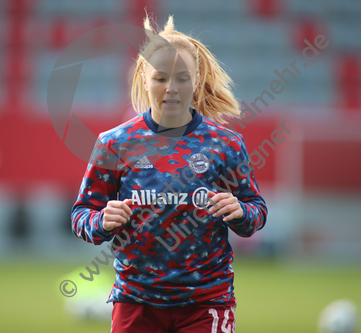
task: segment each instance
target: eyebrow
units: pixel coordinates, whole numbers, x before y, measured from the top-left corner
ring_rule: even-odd
[[[155,71],[154,75],[155,74],[168,75],[168,73],[160,71]],[[176,73],[176,75],[183,74],[190,74],[190,72],[188,71],[181,71],[183,72]]]

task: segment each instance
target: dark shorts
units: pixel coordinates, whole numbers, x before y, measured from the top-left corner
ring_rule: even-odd
[[[118,302],[113,302],[112,321],[112,326],[111,333],[235,333],[235,312],[236,302],[233,297],[231,301],[228,305],[217,305],[201,304],[175,308],[165,309],[160,309],[147,305]]]

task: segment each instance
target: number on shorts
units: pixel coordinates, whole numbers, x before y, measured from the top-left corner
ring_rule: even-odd
[[[221,331],[225,333],[232,333],[232,327],[230,323],[227,326],[227,323],[229,319],[229,311],[231,310],[225,310],[224,315],[224,319],[221,327]],[[208,311],[213,317],[211,333],[217,333],[217,329],[218,325],[219,317],[216,309],[212,308]]]

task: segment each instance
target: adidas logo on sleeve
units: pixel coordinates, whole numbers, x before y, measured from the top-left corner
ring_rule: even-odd
[[[141,169],[154,168],[154,166],[145,155],[144,157],[137,161],[136,165],[135,163],[135,168]]]

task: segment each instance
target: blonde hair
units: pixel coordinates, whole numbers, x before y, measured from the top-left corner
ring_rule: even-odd
[[[173,47],[176,49],[182,49],[188,52],[195,62],[199,77],[197,86],[193,96],[193,107],[201,114],[220,123],[224,123],[227,121],[221,118],[223,115],[234,116],[239,116],[239,105],[231,90],[234,83],[227,73],[222,69],[219,63],[207,48],[199,41],[179,32],[174,29],[174,25],[173,16],[169,16],[163,30],[157,34],[152,26],[150,18],[147,13],[144,22],[144,28],[149,39],[142,48],[137,60],[133,81],[131,94],[132,104],[137,113],[144,113],[150,106],[150,102],[144,84],[142,73],[144,73],[148,63],[146,59],[150,59],[151,55],[156,51],[162,48],[169,47]]]

